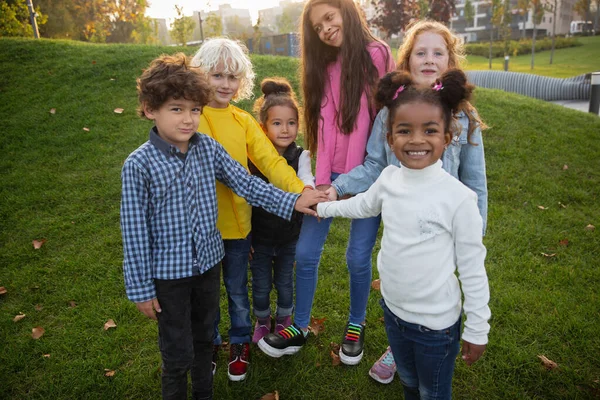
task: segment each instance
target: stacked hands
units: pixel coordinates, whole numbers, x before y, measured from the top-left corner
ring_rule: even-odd
[[[298,199],[295,205],[294,209],[299,212],[316,217],[318,217],[316,210],[316,204],[332,200],[324,190],[323,186],[330,187],[330,185],[319,185],[316,190],[308,187],[304,189],[302,193]],[[335,189],[331,188],[333,191],[335,194]]]

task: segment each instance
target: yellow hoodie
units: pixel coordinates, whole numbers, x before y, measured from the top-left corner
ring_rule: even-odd
[[[283,190],[300,194],[305,185],[297,176],[293,168],[289,166],[284,158],[280,156],[257,122],[249,113],[230,104],[227,108],[216,108],[205,106],[201,115],[198,131],[212,137],[222,145],[231,157],[248,169],[248,159],[252,162],[267,178],[273,185]],[[218,215],[217,226],[222,235],[223,239],[243,239],[251,232],[251,206],[242,198],[238,196],[224,184],[217,182],[216,187],[218,206]]]

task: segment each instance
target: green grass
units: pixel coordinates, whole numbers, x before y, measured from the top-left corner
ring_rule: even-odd
[[[179,50],[169,47],[95,45],[64,41],[0,39],[0,118],[3,123],[0,144],[0,283],[9,293],[0,296],[0,399],[160,399],[159,366],[156,325],[140,314],[125,297],[121,267],[122,255],[119,226],[120,169],[126,156],[147,138],[149,123],[136,117],[135,79],[154,56]],[[600,302],[598,297],[600,246],[599,195],[600,117],[505,92],[478,89],[476,105],[491,129],[484,133],[490,195],[486,264],[491,288],[492,329],[486,355],[470,369],[458,361],[454,381],[455,399],[600,399]],[[242,383],[228,383],[223,352],[215,382],[215,399],[256,399],[277,389],[282,399],[399,399],[402,386],[397,379],[389,386],[378,385],[366,373],[386,345],[378,292],[370,294],[365,358],[358,367],[331,366],[329,344],[340,340],[348,309],[348,282],[344,256],[349,222],[336,219],[324,251],[313,316],[327,318],[323,334],[312,338],[297,356],[272,361],[253,347],[249,377]],[[294,78],[298,62],[287,58],[253,57],[259,77],[278,75]],[[544,355],[559,364],[559,369],[546,372],[537,356]],[[31,328],[41,326],[47,331],[40,340],[31,339]],[[33,250],[32,239],[48,239],[40,250]],[[104,332],[103,324],[113,318],[118,327]],[[104,377],[104,368],[117,371],[112,378]],[[11,321],[20,311],[28,316],[18,322]],[[585,56],[576,63],[591,62],[592,56]],[[117,106],[126,109],[121,115],[112,112]],[[592,232],[584,228],[589,224],[599,227]],[[72,299],[78,306],[68,307]],[[568,246],[559,243],[568,238]]]
[[[534,63],[534,70],[531,69],[531,54],[511,57],[509,63],[509,71],[516,72],[531,73],[551,77],[564,78],[584,74],[591,72],[600,71],[600,36],[595,36],[591,37],[579,37],[578,39],[584,46],[555,50],[553,63],[549,64],[551,51],[543,51],[535,54]],[[489,62],[488,58],[479,56],[467,56],[466,70],[489,70]],[[492,70],[504,70],[504,57],[492,58]]]

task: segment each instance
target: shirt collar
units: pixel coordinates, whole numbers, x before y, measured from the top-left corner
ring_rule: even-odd
[[[179,148],[167,142],[159,136],[155,125],[150,131],[149,135],[149,139],[152,144],[160,151],[167,156],[177,156],[178,153],[181,154]],[[198,132],[191,137],[189,144],[188,153],[196,145],[199,143],[200,138],[198,136]]]

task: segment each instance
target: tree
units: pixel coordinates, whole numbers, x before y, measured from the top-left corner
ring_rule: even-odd
[[[471,2],[471,0],[466,0],[464,7],[464,16],[468,27],[473,24],[474,20],[475,12],[474,8]]]
[[[525,39],[526,35],[526,26],[527,18],[529,13],[530,3],[531,0],[518,0],[517,2],[518,12],[520,16],[521,14],[522,20],[522,39]]]
[[[0,0],[0,37],[9,36],[34,37],[33,30],[30,21],[30,14],[26,2],[23,0]],[[37,24],[42,25],[46,22],[47,16],[43,15],[38,7],[36,7],[37,19]]]
[[[583,34],[587,36],[589,28],[587,22],[591,20],[591,8],[592,0],[579,0],[574,4],[573,10],[583,17],[585,22],[583,26]]]
[[[205,20],[206,26],[206,37],[221,36],[223,33],[223,26],[221,18],[216,12],[210,12]]]
[[[491,0],[489,4],[491,16],[490,21],[491,26],[490,29],[489,55],[489,69],[492,69],[493,45],[493,40],[494,28],[500,26],[501,24],[504,12],[504,5],[501,0]]]
[[[429,11],[427,17],[446,24],[450,21],[450,19],[455,12],[455,5],[454,0],[429,0]]]
[[[550,10],[553,14],[552,40],[551,51],[549,64],[551,65],[553,62],[553,57],[555,48],[556,26],[556,21],[558,5],[558,0],[552,0],[553,2],[554,3],[549,5]]]
[[[542,0],[531,0],[530,7],[531,7],[533,18],[532,16],[534,28],[533,30],[532,45],[531,68],[533,71],[534,67],[535,44],[537,33],[537,26],[541,23],[544,13],[544,9],[543,5]]]
[[[293,32],[297,32],[299,28],[299,24],[301,13],[302,15],[303,3],[301,2],[291,2],[284,5],[282,10],[282,14],[276,17],[276,25],[277,29],[280,34]]]
[[[175,39],[176,42],[185,46],[187,45],[187,41],[191,38],[195,25],[193,18],[188,16],[183,15],[183,9],[181,6],[175,5],[177,16],[172,24],[171,36]]]
[[[387,39],[392,35],[398,33],[408,25],[413,17],[418,11],[419,7],[416,0],[373,0],[372,3],[376,9],[375,15],[369,22],[373,25],[377,26],[385,35]]]
[[[252,45],[255,53],[260,49],[260,42],[262,37],[261,26],[261,20],[260,16],[259,16],[256,23],[253,27]]]

